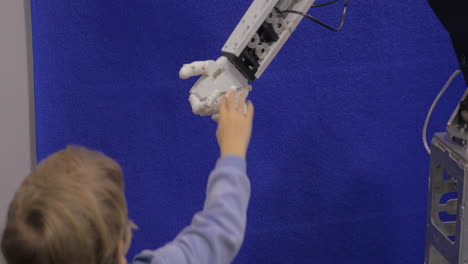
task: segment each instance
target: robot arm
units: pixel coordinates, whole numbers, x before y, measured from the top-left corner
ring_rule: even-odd
[[[189,100],[194,113],[202,116],[217,115],[218,109],[219,97],[233,88],[238,94],[243,92],[246,96],[251,90],[249,83],[260,77],[289,38],[304,17],[296,13],[281,12],[285,10],[294,10],[300,13],[306,13],[316,0],[254,0],[249,8],[222,49],[222,56],[215,61],[201,61],[183,65],[179,74],[180,78],[185,79],[194,76],[202,75],[190,91]]]

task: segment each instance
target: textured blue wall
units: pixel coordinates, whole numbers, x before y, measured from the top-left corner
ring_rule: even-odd
[[[252,192],[245,242],[235,263],[423,263],[428,158],[421,143],[420,133],[426,112],[436,94],[457,65],[449,39],[427,3],[420,1],[351,0],[344,29],[339,33],[328,31],[305,19],[264,75],[255,82],[251,98],[256,106],[255,124],[248,160]],[[68,0],[32,0],[36,100],[37,146],[39,160],[68,144],[79,144],[104,151],[121,163],[124,170],[130,215],[139,226],[129,257],[143,249],[160,247],[191,221],[191,216],[202,207],[207,176],[218,156],[214,124],[210,119],[193,116],[187,100],[188,92],[195,80],[182,81],[177,78],[180,65],[196,60],[217,59],[222,46],[250,4],[250,0],[226,1],[182,0],[178,1]],[[463,92],[463,83],[460,77],[437,108],[428,133],[443,130],[445,123]],[[310,12],[332,23],[338,22],[340,10],[338,6]]]

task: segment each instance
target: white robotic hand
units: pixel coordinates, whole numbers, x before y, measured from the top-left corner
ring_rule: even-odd
[[[222,49],[222,56],[215,61],[200,61],[184,65],[179,72],[180,78],[185,79],[194,76],[202,75],[190,91],[189,100],[194,113],[203,116],[212,115],[215,120],[218,112],[219,97],[232,89],[236,90],[236,95],[243,93],[247,96],[251,89],[250,83],[260,77],[289,38],[312,5],[315,0],[254,0],[225,44]],[[335,1],[330,1],[327,5]]]
[[[241,92],[247,97],[249,92],[251,91],[251,87],[248,83],[247,79],[243,76],[227,58],[222,56],[216,61],[199,61],[183,65],[179,73],[179,77],[182,79],[186,79],[190,77],[201,75],[200,79],[196,82],[190,91],[190,95],[189,99],[193,113],[203,116],[207,116],[212,115],[216,121],[217,118],[219,102],[219,98],[231,90],[236,90],[237,97]]]

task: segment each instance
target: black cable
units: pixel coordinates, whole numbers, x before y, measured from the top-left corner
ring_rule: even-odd
[[[314,8],[326,6],[332,4],[333,4],[339,1],[340,0],[334,0],[320,4],[315,5],[315,4],[310,7],[313,8]]]
[[[293,10],[289,10],[279,11],[279,13],[292,13],[296,14],[301,15],[309,19],[326,28],[336,32],[340,31],[344,24],[348,3],[348,0],[344,0],[344,5],[341,20],[339,26],[336,28],[330,26],[316,18],[308,14],[305,14],[301,12]],[[321,4],[313,6],[311,7],[320,7],[332,4],[337,2],[339,0],[335,0]]]

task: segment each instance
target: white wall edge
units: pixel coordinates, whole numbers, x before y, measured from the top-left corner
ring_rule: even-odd
[[[15,191],[23,180],[36,165],[36,159],[34,83],[31,13],[30,0],[1,0],[0,5],[0,234],[3,234],[7,210]],[[0,263],[6,263],[0,253]]]

